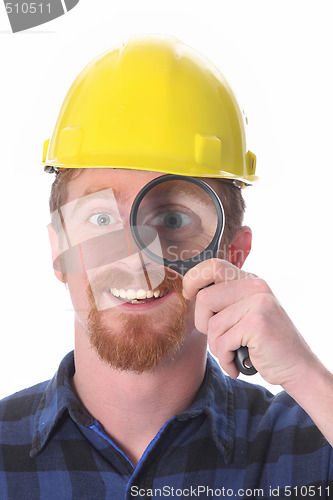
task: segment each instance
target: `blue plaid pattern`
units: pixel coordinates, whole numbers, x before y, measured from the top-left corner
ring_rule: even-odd
[[[0,402],[0,500],[21,500],[31,499],[56,500],[79,499],[99,500],[103,499],[118,500],[140,498],[274,498],[333,498],[333,455],[331,447],[304,411],[284,392],[274,396],[264,388],[225,376],[213,358],[208,355],[205,379],[193,403],[186,411],[167,422],[147,448],[136,468],[103,430],[102,426],[84,409],[74,395],[69,381],[75,371],[73,353],[69,353],[61,363],[58,371],[53,379],[17,393]]]

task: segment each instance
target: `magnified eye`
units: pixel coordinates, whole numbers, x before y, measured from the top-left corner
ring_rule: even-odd
[[[151,223],[158,226],[162,226],[169,229],[178,229],[184,226],[188,225],[192,223],[192,219],[188,215],[181,212],[173,211],[167,211],[160,214],[153,219]]]
[[[115,218],[110,215],[106,213],[97,213],[99,214],[95,214],[89,218],[89,221],[94,224],[96,225],[103,226],[107,226],[115,223]]]

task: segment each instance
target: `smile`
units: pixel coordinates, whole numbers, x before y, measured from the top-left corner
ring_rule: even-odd
[[[117,298],[130,303],[135,304],[150,302],[163,297],[169,293],[168,291],[163,293],[158,289],[154,291],[150,290],[138,289],[140,290],[128,289],[127,290],[123,289],[111,288],[109,291],[110,294]]]

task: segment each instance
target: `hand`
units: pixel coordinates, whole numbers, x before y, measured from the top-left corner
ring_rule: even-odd
[[[295,383],[309,367],[318,361],[281,306],[265,281],[252,274],[243,271],[226,261],[219,259],[210,259],[200,263],[186,273],[183,279],[183,294],[185,298],[190,300],[195,298],[195,325],[198,330],[208,336],[208,344],[212,353],[217,357],[222,368],[233,378],[237,378],[239,372],[234,363],[234,351],[241,346],[247,346],[252,363],[264,379],[271,384],[278,384],[282,386]],[[213,282],[212,286],[206,287]]]

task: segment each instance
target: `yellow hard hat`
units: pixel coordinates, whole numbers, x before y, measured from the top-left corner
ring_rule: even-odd
[[[102,54],[85,67],[73,83],[63,103],[52,138],[44,142],[43,163],[45,170],[51,171],[61,168],[97,168],[107,167],[145,170],[199,177],[209,177],[239,179],[245,182],[255,180],[255,155],[246,149],[243,117],[234,95],[224,77],[213,64],[187,45],[173,37],[147,35],[131,37],[128,41]]]

